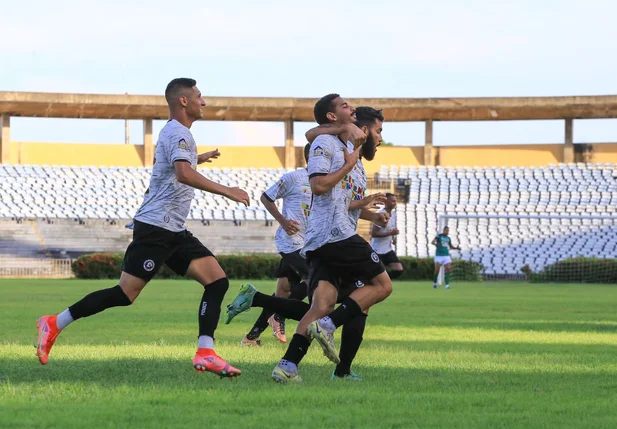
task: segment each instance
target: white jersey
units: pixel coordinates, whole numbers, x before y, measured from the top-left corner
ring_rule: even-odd
[[[371,246],[379,256],[387,253],[393,250],[392,244],[393,236],[389,236],[385,237],[371,237]],[[373,226],[380,232],[388,232],[396,229],[396,210],[392,210],[389,221],[385,227],[381,227],[377,225]],[[386,212],[385,208],[378,211],[378,213]]]
[[[305,245],[300,253],[304,256],[309,251],[315,250],[328,243],[341,241],[355,235],[355,226],[349,213],[349,205],[353,194],[351,186],[342,181],[321,195],[313,195],[313,199],[309,219]],[[319,135],[311,145],[308,166],[309,178],[322,175],[326,175],[340,170],[345,163],[343,151],[353,152],[353,146],[350,142],[344,143],[337,136],[327,135]]]
[[[145,194],[143,203],[134,216],[135,220],[176,232],[185,230],[185,224],[195,192],[193,187],[178,182],[175,173],[174,161],[188,161],[192,168],[196,169],[198,156],[195,141],[189,129],[175,120],[171,120],[161,129],[155,151],[155,158],[149,187]]]
[[[364,199],[367,185],[367,176],[361,159],[359,158],[356,165],[347,175],[345,175],[342,181],[344,187],[351,191],[351,201],[358,201]],[[358,222],[361,214],[361,209],[357,209],[353,210],[349,210],[350,219],[355,229],[357,229]]]
[[[307,169],[300,169],[284,175],[273,185],[263,193],[272,203],[282,197],[283,201],[282,214],[284,218],[298,222],[299,226],[299,230],[296,234],[289,236],[280,225],[276,232],[275,239],[277,250],[282,253],[292,253],[302,248],[305,241],[305,236],[310,209],[312,196]]]

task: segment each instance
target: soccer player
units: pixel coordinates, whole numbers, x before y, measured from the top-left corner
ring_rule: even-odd
[[[433,280],[433,288],[437,288],[437,281],[442,264],[444,266],[445,274],[445,282],[446,284],[445,289],[450,289],[450,274],[452,261],[449,252],[451,250],[460,250],[460,247],[453,246],[450,237],[448,236],[449,232],[449,228],[447,226],[443,229],[443,233],[436,236],[433,240],[431,244],[436,246],[436,252],[434,260],[435,266],[435,271]]]
[[[378,255],[380,259],[389,270],[388,273],[391,279],[395,279],[401,276],[403,272],[403,267],[392,246],[396,244],[396,236],[400,233],[396,226],[396,213],[395,209],[397,204],[396,196],[391,193],[386,193],[386,201],[384,207],[378,212],[388,212],[390,216],[387,226],[383,228],[378,225],[374,224],[371,230],[371,246]]]
[[[196,171],[196,165],[218,156],[218,151],[198,155],[195,142],[190,130],[191,125],[202,117],[202,111],[205,103],[194,79],[176,78],[167,85],[165,97],[169,107],[169,120],[160,132],[155,152],[155,161],[149,186],[141,206],[134,217],[133,238],[125,253],[121,277],[117,286],[93,292],[57,315],[46,315],[38,319],[37,355],[41,364],[45,365],[48,361],[50,351],[59,333],[74,321],[99,313],[109,308],[131,305],[164,263],[177,273],[194,279],[204,287],[204,292],[198,308],[198,323],[199,327],[198,348],[193,360],[193,365],[197,372],[212,372],[223,377],[234,377],[240,375],[242,371],[231,366],[215,353],[214,346],[214,333],[217,327],[222,302],[229,285],[228,279],[211,252],[184,227],[196,189],[221,195],[248,206],[250,202],[248,194],[243,189],[226,187],[211,181]]]
[[[308,350],[311,338],[317,339],[327,357],[337,365],[340,361],[333,340],[334,331],[375,304],[387,298],[392,290],[391,281],[377,255],[366,241],[356,234],[354,223],[349,211],[355,188],[366,188],[366,175],[359,158],[365,138],[349,142],[349,132],[339,136],[319,135],[312,144],[308,165],[308,171],[313,197],[305,245],[301,251],[307,258],[309,265],[309,293],[312,297],[311,308],[301,320],[285,354],[272,373],[273,379],[282,383],[302,381],[298,374],[298,365]],[[356,119],[356,111],[349,103],[337,94],[328,94],[315,104],[314,114],[317,124],[332,123],[342,125],[353,123]],[[342,281],[356,279],[366,286],[354,290],[337,309],[333,311]],[[371,220],[379,216],[366,209],[359,209],[362,217]],[[381,134],[382,121],[376,120],[375,132]],[[355,176],[360,178],[359,184],[350,173],[354,168],[358,169]]]
[[[350,129],[362,138],[362,134],[357,134],[358,129],[366,136],[366,141],[362,146],[361,157],[372,160],[376,154],[376,149],[381,143],[381,125],[383,118],[381,111],[368,107],[358,107],[356,111],[355,131],[352,127],[341,127],[319,126],[308,131],[306,135],[308,140],[312,141],[320,134],[334,134]],[[361,345],[365,328],[368,310],[366,310],[343,325],[341,345],[338,363],[332,375],[332,380],[345,379],[360,381],[361,377],[351,371],[351,365]],[[377,203],[384,203],[386,196],[380,193],[364,197],[366,182],[364,170],[359,160],[359,167],[352,170],[344,185],[351,188],[352,194],[348,213],[351,221],[356,229],[362,209],[370,207]],[[243,285],[239,295],[228,308],[226,324],[234,317],[241,312],[249,310],[253,306],[262,306],[266,309],[273,305],[281,305],[282,303],[267,299],[265,295],[261,294],[251,285]],[[352,279],[345,279],[342,283],[337,295],[337,303],[341,303],[358,287],[363,287],[363,284]],[[292,319],[301,320],[311,307],[307,304],[294,302],[289,304],[296,309],[290,314]],[[383,213],[378,220],[384,227],[387,223],[389,214]],[[299,377],[292,381],[298,382],[302,380]],[[276,380],[287,382],[284,378]],[[259,301],[259,305],[254,305],[255,301]],[[300,315],[302,308],[304,304],[304,311]]]
[[[300,254],[300,250],[304,244],[304,239],[312,197],[307,170],[303,168],[284,174],[278,181],[262,194],[261,201],[269,212],[279,223],[275,238],[275,244],[282,258],[276,273],[277,285],[275,296],[283,298],[288,298],[302,301],[307,295],[307,285],[305,281],[308,275],[308,267],[305,260]],[[264,308],[251,330],[241,341],[241,345],[261,345],[259,337],[269,324],[276,339],[283,343],[287,342],[285,331],[285,318]],[[304,160],[308,162],[310,144],[307,144],[304,149]],[[277,208],[275,200],[283,198],[282,214]]]

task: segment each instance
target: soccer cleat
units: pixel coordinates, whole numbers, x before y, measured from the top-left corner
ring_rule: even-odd
[[[238,369],[233,367],[218,355],[211,355],[205,356],[196,354],[193,360],[193,365],[197,373],[211,372],[218,375],[222,378],[227,377],[227,378],[238,377],[242,372]]]
[[[287,342],[285,331],[285,319],[279,319],[276,315],[272,315],[268,320],[268,324],[271,326],[273,335],[279,342],[283,343]]]
[[[277,382],[283,384],[296,383],[300,383],[304,380],[299,376],[297,372],[291,372],[286,370],[279,365],[277,365],[274,369],[272,373],[272,379]]]
[[[446,291],[448,289],[450,289],[450,285],[446,285],[445,287]]]
[[[243,312],[248,311],[251,307],[254,295],[258,292],[256,288],[252,285],[247,283],[242,285],[239,293],[232,303],[227,306],[227,310],[225,314],[225,324],[229,324],[233,319],[234,317]]]
[[[43,316],[37,320],[37,326],[38,332],[36,348],[36,354],[41,364],[44,365],[48,362],[49,354],[60,332],[56,324],[56,320],[57,316],[53,315],[51,316]]]
[[[437,288],[437,284],[433,284],[433,288],[436,289]]]
[[[333,372],[331,379],[331,381],[338,380],[360,381],[364,380],[359,376],[359,375],[352,372],[343,376],[338,376]]]
[[[334,343],[334,337],[333,333],[326,330],[322,327],[318,320],[309,325],[308,330],[310,336],[316,340],[321,346],[324,352],[324,355],[332,362],[336,364],[340,364],[340,359]]]
[[[259,338],[252,340],[254,339],[250,339],[246,336],[245,335],[241,341],[241,345],[244,346],[262,346],[261,341]]]

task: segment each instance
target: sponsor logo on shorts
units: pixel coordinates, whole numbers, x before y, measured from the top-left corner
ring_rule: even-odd
[[[361,281],[357,280],[355,284],[356,288],[360,288],[365,286],[365,284]]]
[[[143,267],[146,271],[150,272],[155,268],[155,264],[154,261],[149,259],[144,262]]]
[[[373,262],[378,263],[379,261],[379,259],[378,255],[374,252],[372,252],[371,256],[371,260],[372,258]]]

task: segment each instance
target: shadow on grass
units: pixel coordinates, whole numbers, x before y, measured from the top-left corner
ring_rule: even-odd
[[[44,387],[58,382],[74,386],[97,385],[102,387],[131,386],[155,386],[166,389],[238,388],[249,389],[280,386],[271,380],[271,373],[276,363],[257,363],[244,360],[230,361],[244,372],[241,376],[233,380],[221,379],[212,373],[196,374],[189,359],[157,358],[145,357],[144,359],[124,358],[102,360],[80,359],[61,359],[42,367],[36,360],[26,362],[22,359],[0,358],[0,385],[14,386]],[[342,386],[346,388],[373,383],[388,389],[404,388],[427,393],[435,390],[436,386],[441,386],[451,392],[479,389],[484,390],[493,386],[541,386],[547,390],[552,390],[554,386],[569,385],[573,388],[613,389],[617,388],[615,380],[602,371],[570,372],[544,372],[540,369],[526,370],[515,369],[499,370],[427,369],[381,366],[355,365],[353,369],[364,377],[365,381],[360,384],[348,381],[329,381],[335,365],[326,361],[322,364],[309,363],[300,365],[300,373],[307,386]]]

